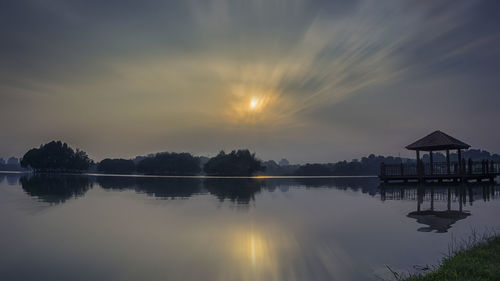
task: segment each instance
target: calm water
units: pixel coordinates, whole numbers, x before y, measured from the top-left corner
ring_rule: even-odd
[[[424,189],[392,187],[381,190],[375,178],[271,179],[193,179],[92,176],[30,176],[18,174],[0,174],[0,280],[371,280],[391,276],[385,266],[402,271],[437,262],[447,251],[451,238],[467,237],[473,229],[480,232],[493,228],[500,231],[500,188],[489,186],[468,188],[446,187]]]

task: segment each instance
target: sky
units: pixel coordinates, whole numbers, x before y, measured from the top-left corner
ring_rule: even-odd
[[[249,148],[264,160],[286,158],[295,163],[349,160],[371,154],[414,156],[404,146],[436,130],[441,130],[477,148],[500,153],[500,131],[496,125],[500,117],[500,1],[409,1],[245,0],[184,0],[180,1],[133,0],[17,0],[0,1],[0,157],[21,156],[29,149],[52,140],[60,140],[85,151],[95,160],[111,157],[127,158],[162,151],[183,151],[210,156],[221,150]]]

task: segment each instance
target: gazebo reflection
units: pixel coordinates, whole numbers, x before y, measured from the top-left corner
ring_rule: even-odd
[[[470,216],[470,212],[463,209],[467,204],[472,205],[474,201],[480,198],[486,201],[499,196],[500,190],[493,185],[484,185],[434,186],[424,186],[420,185],[414,186],[390,185],[385,185],[381,187],[381,200],[405,200],[417,202],[416,210],[407,214],[407,217],[414,219],[419,223],[426,226],[417,229],[417,231],[424,232],[432,232],[443,233],[448,231],[457,221],[462,220]],[[446,202],[446,209],[436,207],[436,204]]]
[[[411,212],[406,216],[411,218],[416,219],[418,223],[428,225],[425,227],[421,227],[417,229],[417,231],[424,232],[433,232],[443,233],[450,229],[453,224],[460,220],[467,218],[471,214],[468,212],[454,210],[438,211],[426,210],[424,211],[419,211]]]

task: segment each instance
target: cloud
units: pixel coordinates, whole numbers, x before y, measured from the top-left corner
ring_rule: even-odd
[[[113,149],[130,153],[170,147],[206,151],[210,145],[231,146],[253,140],[260,149],[275,141],[287,141],[284,132],[306,146],[313,144],[312,136],[333,129],[328,126],[356,111],[367,113],[371,108],[360,102],[342,118],[325,112],[349,101],[364,98],[370,94],[383,95],[383,88],[393,92],[391,86],[432,80],[442,77],[441,83],[460,83],[453,75],[486,76],[497,72],[499,37],[492,9],[479,2],[463,1],[422,2],[418,1],[334,1],[276,0],[234,1],[224,0],[202,1],[169,1],[147,0],[138,4],[134,1],[20,1],[0,5],[3,24],[0,28],[3,40],[0,46],[0,117],[5,118],[23,112],[15,122],[7,125],[0,144],[20,152],[24,147],[52,137],[64,137],[79,143],[81,147],[124,142]],[[378,110],[379,116],[369,115],[360,121],[374,127],[377,120],[393,119]],[[210,144],[187,140],[182,137],[198,139],[203,135]],[[338,126],[338,134],[351,135],[346,126]],[[403,103],[394,98],[388,106],[397,107]],[[404,122],[394,122],[393,128],[401,128]],[[252,100],[258,100],[258,109],[251,106]],[[358,125],[345,122],[354,131]],[[359,139],[362,132],[352,134]],[[344,137],[337,137],[340,142],[345,143]],[[131,145],[134,152],[126,151]]]

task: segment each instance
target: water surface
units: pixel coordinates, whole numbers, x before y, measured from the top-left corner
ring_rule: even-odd
[[[2,280],[375,280],[379,277],[391,277],[385,265],[400,271],[413,270],[417,266],[436,263],[447,251],[452,238],[467,237],[473,231],[500,230],[500,188],[496,186],[437,186],[433,187],[391,186],[380,189],[377,178],[337,178],[227,179],[131,177],[71,175],[62,176],[13,174],[0,174],[0,275]]]

